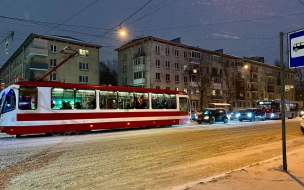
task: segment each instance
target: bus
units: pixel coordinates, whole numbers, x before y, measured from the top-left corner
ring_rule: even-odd
[[[266,119],[280,119],[282,118],[281,113],[281,100],[277,99],[275,100],[257,100],[257,107],[262,109],[265,110],[266,115]],[[289,120],[298,116],[299,106],[298,108],[298,103],[297,101],[293,101],[285,100],[285,118],[286,116]]]
[[[59,135],[69,133],[86,133],[94,130],[147,127],[152,126],[167,126],[185,124],[190,122],[190,102],[187,93],[180,91],[158,89],[114,86],[104,86],[85,84],[77,84],[46,81],[20,81],[7,87],[0,92],[0,108],[1,112],[0,125],[1,132],[18,137],[21,135],[34,134]]]

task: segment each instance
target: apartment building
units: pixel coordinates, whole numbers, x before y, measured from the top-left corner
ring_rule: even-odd
[[[101,46],[93,44],[89,44],[71,37],[41,35],[32,33],[27,38],[0,69],[0,78],[5,86],[12,84],[18,80],[35,80],[43,76],[63,61],[67,59],[70,54],[74,52],[78,52],[78,55],[68,60],[60,67],[44,79],[48,81],[56,81],[74,83],[80,83],[99,84],[99,49]]]
[[[170,41],[149,36],[143,38],[135,39],[127,43],[116,49],[118,53],[118,85],[123,85],[175,90],[181,90],[188,93],[191,100],[192,108],[198,110],[204,107],[207,107],[208,103],[221,102],[230,102],[233,108],[256,107],[256,100],[265,99],[280,99],[281,93],[280,67],[273,66],[248,58],[240,58],[235,56],[224,54],[223,51],[212,51],[183,44],[180,44],[180,38]],[[285,70],[285,84],[294,85],[294,72],[290,70]],[[291,100],[295,100],[295,90],[285,91],[285,98]]]

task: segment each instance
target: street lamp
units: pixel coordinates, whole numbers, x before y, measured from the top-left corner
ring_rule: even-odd
[[[197,74],[197,69],[193,69],[193,73],[196,74]]]

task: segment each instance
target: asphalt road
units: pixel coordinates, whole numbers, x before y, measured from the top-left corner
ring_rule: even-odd
[[[282,142],[281,121],[277,120],[271,121],[265,121],[245,122],[231,121],[227,124],[218,123],[213,125],[192,123],[184,126],[175,126],[168,128],[123,130],[96,132],[86,135],[75,135],[52,137],[47,137],[40,135],[25,136],[19,139],[1,134],[0,141],[0,189],[184,189],[190,184],[198,183],[204,179],[281,155],[282,151]],[[304,147],[304,137],[300,130],[300,120],[298,119],[286,120],[287,151],[292,151]]]

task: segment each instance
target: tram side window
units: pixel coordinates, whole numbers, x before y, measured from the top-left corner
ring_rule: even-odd
[[[37,103],[38,91],[36,87],[33,87],[21,86],[19,90],[19,97],[18,108],[21,110],[36,110],[37,108]]]
[[[95,90],[88,90],[78,89],[76,90],[75,91],[75,101],[74,108],[77,109],[96,109],[96,94]]]
[[[4,106],[3,113],[4,113],[14,110],[16,105],[16,97],[15,93],[12,89],[5,95]]]
[[[179,100],[179,107],[181,112],[188,112],[188,99],[186,98],[180,97]]]
[[[51,93],[52,100],[51,101],[51,108],[54,109],[73,109],[74,107],[74,90],[72,89],[54,88],[52,88]]]
[[[121,109],[134,109],[134,102],[133,104],[134,98],[134,93],[132,92],[118,92],[118,108]]]
[[[165,104],[164,108],[167,109],[176,109],[176,95],[174,94],[175,95],[169,94],[164,94],[165,98]]]
[[[135,92],[134,100],[133,104],[135,109],[149,109],[149,97],[148,93],[143,93]]]
[[[99,94],[100,100],[99,98],[100,105],[100,109],[117,109],[117,92],[115,91],[100,91],[100,96]]]
[[[166,106],[164,106],[165,101],[164,101],[165,99],[163,94],[152,93],[152,109],[162,109]]]

